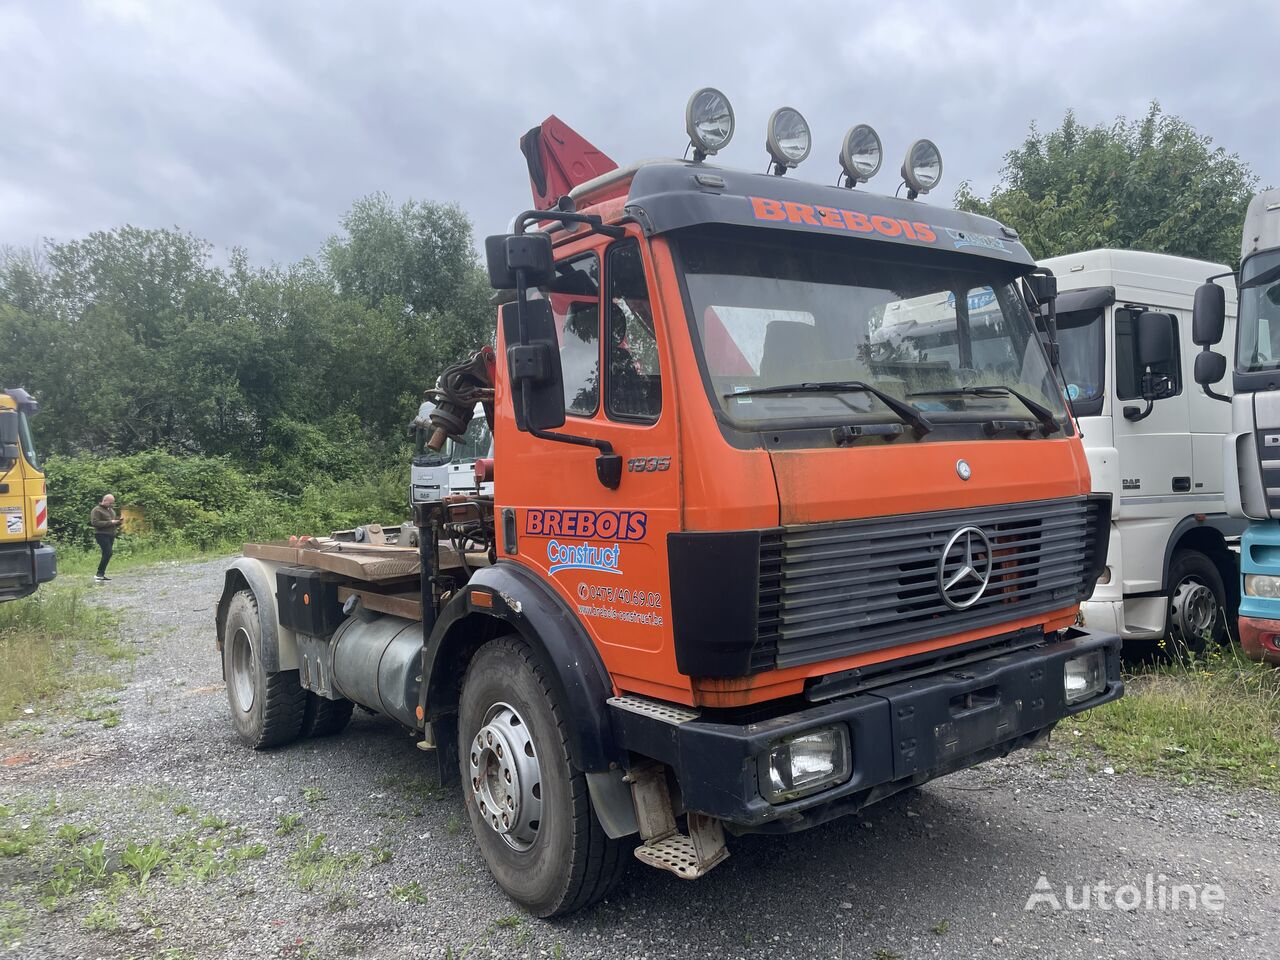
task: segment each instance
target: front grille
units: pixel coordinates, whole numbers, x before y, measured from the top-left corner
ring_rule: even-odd
[[[1105,499],[1074,498],[871,519],[792,526],[763,532],[760,547],[760,587],[754,669],[794,666],[972,630],[1054,610],[1089,596],[1107,545],[1099,527],[1110,521]],[[964,610],[946,604],[938,587],[938,566],[945,546],[956,531],[965,526],[979,527],[991,542],[991,578],[980,599]],[[945,572],[947,578],[964,566],[954,548]]]

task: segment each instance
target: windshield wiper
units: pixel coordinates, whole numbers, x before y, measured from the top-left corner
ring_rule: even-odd
[[[907,396],[929,396],[940,397],[969,395],[988,398],[1003,395],[1012,396],[1022,403],[1039,421],[1043,434],[1047,436],[1062,429],[1061,425],[1050,409],[1015,389],[1001,384],[992,384],[910,392]]]
[[[747,396],[806,392],[821,393],[861,392],[869,394],[879,400],[904,422],[910,425],[918,436],[922,436],[933,430],[933,425],[917,408],[894,397],[863,381],[820,381],[751,388],[722,395],[727,399]]]

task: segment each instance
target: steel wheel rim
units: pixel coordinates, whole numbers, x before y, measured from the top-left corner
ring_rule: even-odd
[[[238,705],[243,712],[247,713],[252,709],[256,695],[256,672],[252,644],[246,629],[242,627],[237,629],[232,638],[231,663],[231,678],[232,688]]]
[[[1189,578],[1179,583],[1171,599],[1170,611],[1172,625],[1185,645],[1190,649],[1193,640],[1209,639],[1218,620],[1218,604],[1212,590],[1197,579]]]
[[[528,725],[513,707],[505,703],[496,703],[487,711],[481,727],[471,742],[468,759],[472,792],[479,814],[489,828],[499,835],[508,846],[519,851],[528,850],[537,839],[542,813],[542,788],[540,767]]]

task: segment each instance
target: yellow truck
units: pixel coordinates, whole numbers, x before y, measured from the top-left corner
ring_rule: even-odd
[[[41,470],[27,419],[39,409],[36,401],[22,388],[0,389],[0,602],[21,598],[33,593],[40,584],[53,579],[56,573],[54,548],[41,543],[48,530],[48,506],[45,475]]]

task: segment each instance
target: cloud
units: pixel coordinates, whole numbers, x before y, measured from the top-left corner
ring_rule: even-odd
[[[815,147],[800,176],[833,182],[840,137],[853,122],[871,122],[881,133],[889,156],[873,187],[891,191],[900,153],[917,136],[934,138],[947,158],[941,203],[964,178],[984,192],[998,179],[1003,153],[1019,142],[1031,120],[1052,127],[1070,107],[1087,123],[1141,114],[1152,98],[1249,162],[1266,183],[1278,181],[1277,87],[1259,80],[1280,27],[1280,6],[1261,2],[1235,7],[1232,17],[1188,0],[1087,5],[1071,3],[761,3],[449,3],[432,0],[371,0],[355,6],[304,2],[112,0],[22,6],[0,1],[0,243],[29,244],[44,236],[67,238],[125,223],[186,228],[222,247],[245,246],[256,261],[291,260],[315,252],[354,198],[369,192],[458,202],[471,214],[480,235],[501,230],[530,201],[518,136],[553,112],[620,162],[683,151],[682,107],[692,88],[709,83],[724,89],[734,102],[740,129],[721,160],[731,165],[764,170],[763,124],[773,106],[800,108],[815,130]]]

